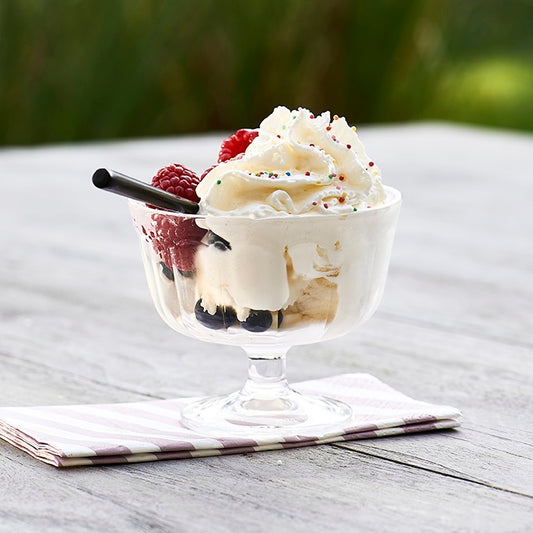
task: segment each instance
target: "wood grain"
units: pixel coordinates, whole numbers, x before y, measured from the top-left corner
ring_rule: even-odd
[[[320,344],[294,348],[289,355],[289,377],[294,381],[346,372],[367,371],[413,397],[460,407],[465,417],[463,429],[260,454],[58,471],[37,462],[5,444],[0,444],[0,531],[236,531],[330,530],[411,531],[527,531],[533,520],[533,425],[531,406],[533,368],[532,197],[533,140],[530,136],[437,124],[426,124],[362,129],[362,140],[383,169],[386,182],[402,190],[404,200],[387,288],[380,309],[368,323],[346,337]],[[247,361],[235,348],[205,344],[173,333],[156,317],[144,279],[138,247],[125,203],[90,186],[92,170],[105,165],[145,179],[162,165],[177,160],[199,171],[212,163],[221,136],[0,150],[0,222],[2,226],[0,269],[0,381],[2,406],[122,401],[225,392],[240,387]]]

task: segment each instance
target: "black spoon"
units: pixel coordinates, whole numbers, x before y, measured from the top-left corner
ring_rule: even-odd
[[[93,184],[98,188],[103,189],[128,198],[147,203],[159,208],[193,214],[197,213],[199,209],[199,204],[190,200],[175,195],[110,169],[100,168],[94,172],[92,179]]]

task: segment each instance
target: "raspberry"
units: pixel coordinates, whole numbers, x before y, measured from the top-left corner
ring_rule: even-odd
[[[206,169],[202,174],[200,178],[201,182],[206,176],[209,173],[214,169],[219,166],[220,162],[214,164]],[[240,153],[235,156],[225,161],[233,161],[241,159],[244,155],[244,153]]]
[[[174,265],[183,273],[194,271],[194,259],[197,248],[206,231],[197,226],[194,219],[187,219],[174,215],[161,214],[152,214],[153,230],[149,235],[154,249],[158,254],[166,267],[170,268]],[[194,172],[179,164],[172,164],[159,170],[152,180],[152,185],[181,197],[197,202],[200,201],[195,190],[201,179]]]
[[[200,180],[197,174],[183,166],[178,164],[172,164],[159,170],[156,175],[152,178],[152,185],[181,197],[186,198],[195,202],[200,201],[195,190]]]
[[[194,271],[194,260],[197,248],[206,232],[207,231],[197,226],[194,219],[185,219],[175,215],[155,214],[151,216],[154,223],[154,231],[150,233],[149,238],[151,239],[153,247],[165,265],[170,268],[174,265],[183,273]]]
[[[240,129],[222,142],[221,148],[219,153],[218,162],[223,162],[232,158],[239,154],[243,153],[250,144],[258,135],[258,130]]]
[[[205,170],[202,174],[200,178],[200,181],[202,181],[208,173],[212,171],[212,170],[218,166],[218,163],[215,164]]]

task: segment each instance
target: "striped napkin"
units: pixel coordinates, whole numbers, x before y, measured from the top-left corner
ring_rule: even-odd
[[[414,400],[395,390],[368,374],[346,374],[333,377],[299,383],[293,387],[302,393],[321,394],[344,401],[352,406],[355,415],[344,430],[309,436],[296,435],[282,437],[268,436],[239,438],[209,437],[184,428],[179,422],[181,409],[195,398],[148,401],[131,403],[84,405],[0,408],[0,438],[46,463],[59,467],[138,462],[199,457],[289,448],[457,427],[459,423],[460,413],[457,409]]]

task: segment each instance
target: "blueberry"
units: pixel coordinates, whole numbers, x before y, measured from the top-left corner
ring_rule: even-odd
[[[174,276],[173,272],[165,263],[161,261],[159,264],[161,265],[163,275],[169,280],[172,281],[174,281]]]
[[[201,299],[197,301],[195,308],[195,314],[196,318],[202,325],[211,329],[220,329],[229,327],[236,323],[237,318],[235,310],[232,307],[218,306],[214,315],[211,314],[203,308]]]
[[[272,323],[272,315],[270,311],[262,310],[251,310],[246,320],[241,323],[242,327],[248,331],[253,332],[261,332],[265,331],[271,327]]]
[[[231,250],[231,246],[229,242],[223,238],[213,232],[209,230],[206,236],[208,245],[212,245],[219,250],[224,251]]]

